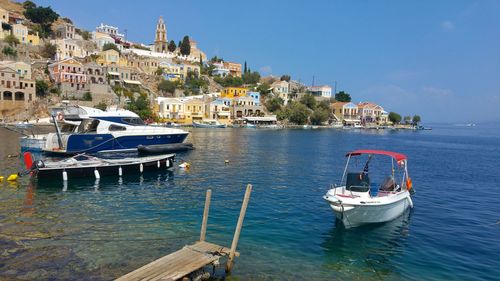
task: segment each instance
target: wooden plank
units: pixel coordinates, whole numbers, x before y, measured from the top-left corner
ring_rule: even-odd
[[[121,281],[136,280],[175,280],[187,275],[208,265],[222,257],[229,255],[231,249],[221,246],[203,241],[194,244],[186,246],[179,250],[156,260],[117,279]]]

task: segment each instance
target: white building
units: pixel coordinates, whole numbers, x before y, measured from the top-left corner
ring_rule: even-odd
[[[105,44],[110,44],[108,43],[114,44],[121,50],[123,49],[122,45],[118,44],[116,45],[114,39],[106,33],[98,32],[94,31],[93,33],[92,31],[92,41],[96,43],[96,44],[100,51],[101,50]]]
[[[101,22],[100,26],[96,27],[96,32],[99,32],[107,34],[112,37],[115,38],[119,38],[117,39],[123,40],[125,36],[122,34],[118,32],[118,27],[113,26],[109,25],[106,25],[102,23]]]
[[[277,81],[271,84],[271,86],[272,92],[279,97],[284,100],[284,105],[287,105],[289,98],[290,100],[289,93],[289,83],[286,81]]]
[[[312,95],[328,98],[331,98],[332,96],[332,89],[330,86],[326,85],[323,85],[319,86],[313,86],[309,87],[309,91],[310,91]]]
[[[184,102],[186,101],[180,98],[171,98],[159,97],[156,99],[159,106],[159,115],[161,118],[172,119],[184,119],[185,115],[184,108]]]
[[[215,62],[211,64],[215,67],[214,68],[212,72],[212,75],[217,76],[226,77],[230,72],[229,68],[224,67],[223,63],[221,62]]]

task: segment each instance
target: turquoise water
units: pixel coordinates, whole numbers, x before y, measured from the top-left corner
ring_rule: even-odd
[[[61,280],[76,279],[110,280],[198,239],[206,189],[213,190],[207,236],[207,241],[230,246],[246,184],[252,183],[253,189],[238,248],[241,255],[236,261],[231,278],[241,280],[493,280],[500,276],[498,259],[500,251],[500,174],[497,170],[500,163],[500,128],[486,125],[471,127],[435,125],[433,131],[393,132],[326,130],[193,129],[190,138],[198,149],[177,156],[193,164],[189,171],[178,170],[157,174],[129,175],[120,182],[115,178],[102,179],[98,184],[92,180],[71,181],[65,192],[60,182],[39,186],[22,179],[18,185],[2,183],[0,189],[0,277],[30,280],[56,279]],[[413,197],[415,208],[396,220],[389,223],[346,230],[335,222],[334,215],[322,198],[331,183],[338,183],[342,173],[345,152],[359,148],[387,149],[405,153],[409,158],[409,168],[417,194]],[[0,131],[7,145],[0,149],[2,175],[17,171],[20,159],[5,157],[18,151],[15,135]]]

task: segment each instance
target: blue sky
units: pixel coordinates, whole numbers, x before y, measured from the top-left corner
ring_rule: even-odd
[[[167,25],[168,38],[177,42],[188,34],[208,56],[221,56],[225,59],[242,63],[246,60],[251,70],[258,70],[264,75],[290,74],[293,78],[309,85],[315,76],[315,85],[337,83],[337,89],[349,92],[355,101],[373,101],[381,104],[389,111],[395,111],[403,115],[420,114],[425,122],[461,122],[500,121],[500,1],[489,0],[413,1],[233,1],[120,1],[116,0],[54,1],[34,1],[41,6],[49,5],[61,15],[71,18],[77,26],[91,31],[102,22],[127,29],[128,40],[152,44],[157,19],[161,14]]]

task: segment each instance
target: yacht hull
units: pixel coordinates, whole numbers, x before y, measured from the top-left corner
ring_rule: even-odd
[[[67,139],[66,149],[62,151],[55,149],[45,151],[49,152],[69,154],[88,153],[95,153],[101,151],[106,151],[125,150],[136,149],[140,145],[146,146],[155,145],[160,145],[182,143],[186,138],[189,133],[175,133],[177,134],[137,135],[117,136],[115,137],[111,134],[76,134],[70,135]]]

